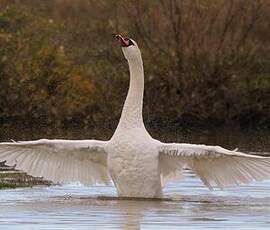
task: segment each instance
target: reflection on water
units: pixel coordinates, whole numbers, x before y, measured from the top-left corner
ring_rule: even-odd
[[[203,229],[212,228],[229,229],[233,228],[240,229],[270,229],[270,181],[255,183],[237,188],[231,188],[225,191],[219,191],[210,192],[193,173],[185,171],[186,180],[180,182],[168,184],[164,189],[165,196],[171,200],[155,201],[119,200],[115,199],[116,195],[115,187],[109,186],[84,187],[80,185],[70,185],[45,187],[23,188],[11,190],[0,190],[0,229],[19,229],[23,230],[34,229],[149,229]],[[263,133],[239,133],[227,130],[227,131],[169,132],[165,135],[160,132],[152,132],[154,136],[167,141],[191,142],[195,143],[220,144],[229,148],[238,147],[246,151],[270,151],[269,134]],[[52,138],[71,138],[75,139],[88,138],[96,138],[107,139],[112,134],[111,130],[104,131],[80,130],[59,131],[55,130],[51,131],[41,129],[35,130],[29,130],[25,129],[21,132],[15,129],[2,129],[0,139],[5,140],[12,138],[19,140],[35,139],[43,137]],[[101,199],[100,196],[107,197]]]

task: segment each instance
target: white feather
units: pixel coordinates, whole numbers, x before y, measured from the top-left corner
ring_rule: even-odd
[[[0,143],[0,162],[3,161],[10,166],[15,166],[16,169],[24,171],[31,175],[40,177],[57,183],[66,182],[80,182],[89,185],[99,183],[107,184],[111,181],[107,168],[107,154],[104,149],[107,143],[106,141],[86,140],[54,140],[40,139],[42,140],[15,142],[6,142]],[[91,174],[91,178],[87,177]]]
[[[267,157],[251,155],[235,151],[231,151],[218,146],[212,146],[189,144],[181,144],[173,143],[169,144],[161,143],[159,148],[159,152],[161,161],[161,165],[164,164],[168,165],[172,164],[176,164],[176,162],[180,162],[180,166],[186,164],[199,176],[205,185],[212,189],[214,185],[222,189],[225,186],[246,184],[252,181],[260,181],[266,179],[270,179],[270,158]],[[178,169],[176,167],[166,168],[166,175],[168,170],[173,172]],[[161,172],[164,173],[164,169],[161,168]]]

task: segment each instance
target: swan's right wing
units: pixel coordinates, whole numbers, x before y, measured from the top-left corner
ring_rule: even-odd
[[[218,146],[196,145],[197,144],[159,143],[159,154],[161,161],[161,166],[165,160],[167,165],[172,164],[173,168],[167,168],[168,172],[177,170],[177,163],[179,163],[179,170],[184,163],[195,172],[199,176],[206,186],[208,186],[211,190],[215,185],[222,189],[224,186],[244,184],[253,181],[260,181],[266,179],[270,179],[270,157],[256,156],[235,151],[231,151]]]
[[[106,141],[88,140],[54,140],[40,139],[42,140],[15,142],[4,142],[0,143],[0,162],[5,162],[6,165],[13,166],[17,169],[26,172],[30,175],[43,178],[57,183],[78,182],[88,185],[96,184],[97,183],[107,184],[111,181],[107,168],[107,154],[105,151]]]

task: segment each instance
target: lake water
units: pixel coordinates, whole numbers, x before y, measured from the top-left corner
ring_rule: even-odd
[[[250,185],[234,188],[230,188],[225,191],[209,191],[192,172],[185,170],[185,180],[175,183],[168,184],[164,189],[165,196],[170,200],[149,201],[145,200],[121,200],[115,199],[116,193],[114,186],[105,186],[85,187],[78,184],[59,186],[24,188],[8,190],[0,190],[0,229],[19,229],[23,230],[34,229],[217,229],[270,229],[270,181],[248,184]],[[270,152],[269,133],[261,132],[236,132],[235,130],[211,131],[200,130],[195,132],[191,131],[176,132],[172,131],[165,135],[159,132],[152,132],[154,137],[158,137],[162,140],[172,141],[214,144],[220,144],[228,148],[233,148],[237,147],[247,152]],[[63,131],[46,131],[42,129],[22,132],[15,132],[11,128],[1,132],[1,139],[6,140],[10,138],[18,139],[33,139],[42,137],[73,138],[88,138],[92,137],[106,139],[111,135],[111,131],[103,132],[85,130],[83,135],[81,130]]]

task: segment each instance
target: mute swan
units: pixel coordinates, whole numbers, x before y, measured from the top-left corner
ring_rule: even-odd
[[[79,181],[84,184],[89,185],[96,183],[108,183],[112,180],[120,197],[162,198],[162,187],[164,180],[173,179],[182,169],[186,165],[191,168],[211,190],[215,185],[221,188],[230,185],[237,185],[270,178],[270,158],[245,154],[237,151],[231,151],[218,146],[211,146],[180,143],[163,143],[151,137],[144,126],[142,115],[144,83],[144,74],[141,53],[135,41],[116,34],[117,39],[121,45],[123,53],[128,62],[130,73],[130,85],[118,126],[111,139],[107,141],[91,140],[54,140],[42,139],[33,141],[5,142],[0,143],[0,161],[4,161],[8,165],[13,166],[17,169],[22,170],[33,176],[41,176],[48,180],[59,183]]]

